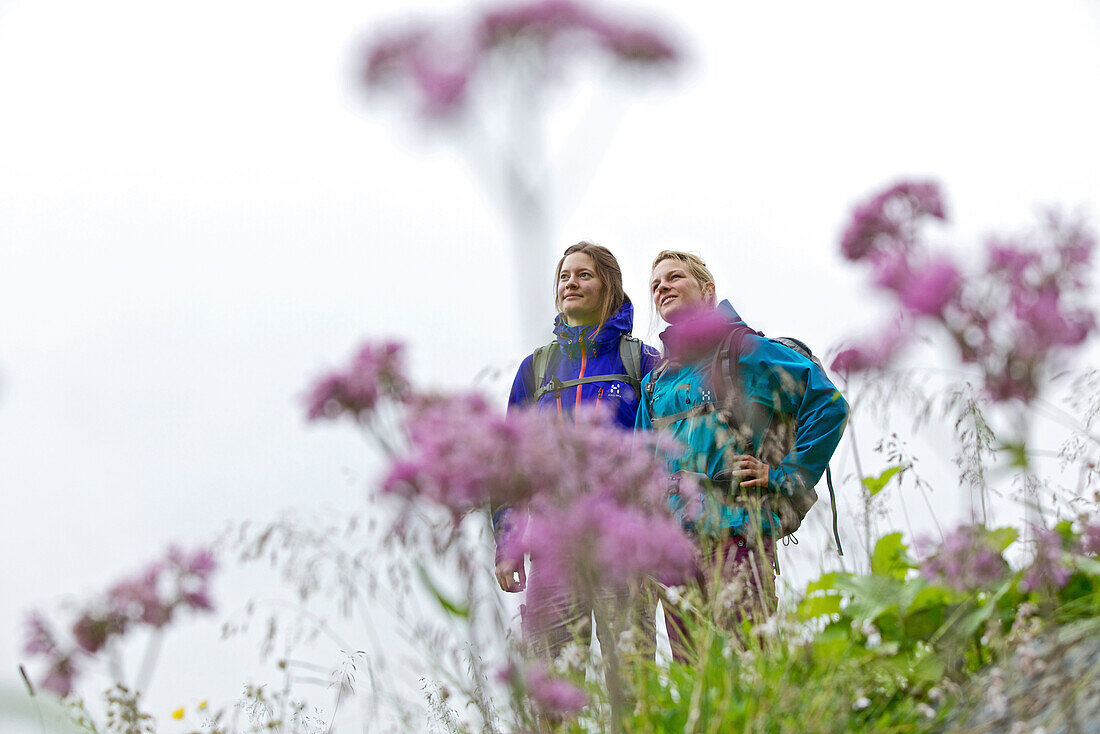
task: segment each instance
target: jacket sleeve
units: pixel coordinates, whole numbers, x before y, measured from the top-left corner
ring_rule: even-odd
[[[795,418],[796,426],[793,447],[779,465],[769,471],[769,486],[788,492],[799,486],[813,487],[820,480],[844,432],[849,412],[848,403],[817,364],[787,347],[765,339],[755,339],[755,348],[742,354],[740,365],[743,371],[749,401],[789,414]]]
[[[491,506],[491,521],[496,548],[496,560],[498,564],[507,557],[522,558],[522,551],[517,552],[520,546],[515,541],[523,531],[521,514],[506,505]],[[508,401],[508,412],[527,406],[532,403],[534,378],[533,354],[527,356],[522,362],[515,376]]]
[[[521,363],[513,382],[508,401],[508,411],[518,408],[526,406],[531,403],[534,395],[534,354],[527,356]]]

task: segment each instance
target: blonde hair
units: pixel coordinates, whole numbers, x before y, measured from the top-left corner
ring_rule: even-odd
[[[656,255],[651,267],[651,273],[659,263],[665,260],[675,260],[682,264],[689,273],[697,282],[705,293],[707,284],[711,286],[711,293],[708,301],[712,306],[716,304],[715,285],[714,277],[702,257],[693,253],[673,250],[663,250]]]

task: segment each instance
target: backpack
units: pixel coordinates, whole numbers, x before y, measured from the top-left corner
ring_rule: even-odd
[[[630,384],[637,395],[641,385],[641,340],[623,333],[619,342],[619,352],[621,361],[627,374],[595,375],[564,381],[553,375],[548,382],[546,378],[551,353],[558,342],[555,341],[540,347],[533,354],[533,362],[536,390],[531,400],[534,405],[547,392],[557,392],[567,388],[587,383],[616,380]]]
[[[748,432],[754,423],[753,411],[760,408],[746,401],[739,378],[739,361],[743,339],[750,333],[763,337],[763,333],[741,324],[733,329],[716,351],[712,368],[712,383],[719,417],[734,431]],[[764,499],[764,503],[780,520],[780,537],[790,537],[794,542],[793,533],[798,530],[803,519],[819,498],[814,487],[802,485],[789,488],[790,492],[771,492]],[[793,416],[778,412],[773,414],[758,451],[758,458],[773,468],[777,467],[793,446],[796,428]],[[810,360],[824,371],[824,367],[804,342],[793,337],[778,337],[770,340],[787,347]],[[838,514],[830,467],[826,466],[826,479],[830,497],[833,533],[839,555],[844,555],[838,529]]]

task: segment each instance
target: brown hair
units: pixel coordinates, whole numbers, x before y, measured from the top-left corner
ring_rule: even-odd
[[[680,262],[697,282],[702,290],[706,291],[706,285],[715,286],[714,276],[707,267],[703,258],[693,253],[673,250],[662,250],[655,258],[651,267],[651,274],[660,262],[671,259]],[[712,307],[717,300],[713,290],[711,295]]]
[[[615,256],[605,247],[586,241],[580,241],[566,249],[556,267],[554,288],[555,306],[560,314],[561,306],[558,297],[558,282],[565,259],[571,254],[580,253],[588,255],[595,263],[595,273],[604,286],[604,295],[599,317],[599,329],[625,303],[631,303],[623,288],[621,269]]]

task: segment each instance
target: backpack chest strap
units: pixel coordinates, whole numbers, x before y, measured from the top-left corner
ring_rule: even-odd
[[[674,423],[681,420],[700,417],[716,411],[716,405],[708,402],[696,405],[687,410],[665,416],[653,417],[651,422],[655,430],[665,430]]]
[[[536,402],[544,395],[551,392],[557,392],[565,389],[583,384],[618,381],[630,384],[636,390],[640,387],[639,381],[627,375],[621,374],[614,374],[610,375],[595,375],[566,381],[562,381],[555,376],[537,389],[534,399]]]

